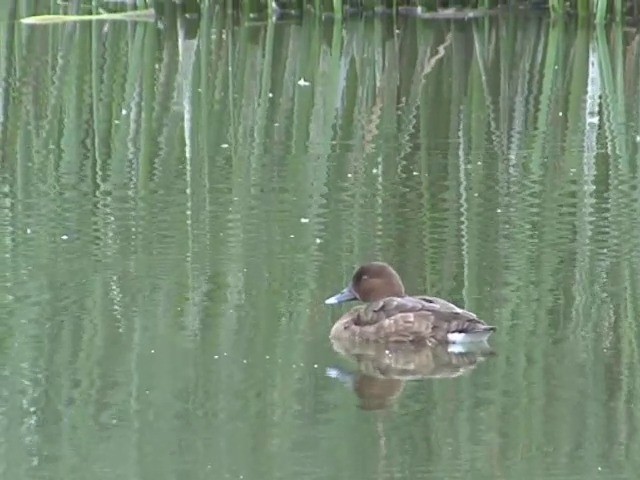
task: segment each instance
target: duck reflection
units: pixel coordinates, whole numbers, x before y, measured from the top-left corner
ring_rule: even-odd
[[[406,381],[411,380],[434,378],[454,378],[471,371],[481,362],[495,354],[488,344],[481,343],[462,346],[440,345],[430,346],[367,344],[343,341],[331,341],[334,350],[355,363],[357,371],[351,372],[338,368],[327,368],[326,375],[337,379],[354,390],[359,400],[359,408],[366,410],[381,410],[390,407],[403,391]]]

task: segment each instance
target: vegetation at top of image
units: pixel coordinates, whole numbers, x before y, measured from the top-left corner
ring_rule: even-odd
[[[150,9],[162,16],[165,11],[177,8],[187,12],[197,12],[202,8],[214,7],[220,11],[255,19],[312,16],[341,18],[343,17],[375,14],[384,15],[400,15],[433,20],[463,20],[514,11],[527,12],[549,12],[552,17],[569,17],[601,23],[610,20],[633,22],[637,20],[640,10],[640,0],[180,0],[138,0],[84,1],[77,0],[50,5],[51,15],[30,15],[22,18],[22,22],[32,24],[87,20],[147,20]],[[142,10],[143,15],[129,13],[133,9]],[[122,10],[129,12],[122,16]]]

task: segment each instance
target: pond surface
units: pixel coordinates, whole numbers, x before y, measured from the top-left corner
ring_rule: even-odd
[[[314,478],[633,479],[640,468],[639,374],[640,200],[638,172],[640,121],[638,33],[632,30],[581,30],[539,17],[514,16],[459,22],[378,19],[245,25],[205,10],[198,20],[166,21],[162,29],[150,22],[104,22],[43,26],[0,23],[0,471],[5,479],[307,479]],[[322,304],[347,283],[356,264],[383,259],[400,271],[409,292],[441,296],[467,308],[499,328],[490,341],[494,353],[418,379],[380,378],[377,353],[355,359],[335,351],[328,339],[329,328],[345,309]],[[431,352],[424,363],[448,362],[443,352]]]

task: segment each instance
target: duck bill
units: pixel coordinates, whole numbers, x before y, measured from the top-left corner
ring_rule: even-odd
[[[357,297],[351,286],[349,286],[339,293],[327,299],[326,299],[324,303],[329,305],[338,304],[350,301],[357,300]]]

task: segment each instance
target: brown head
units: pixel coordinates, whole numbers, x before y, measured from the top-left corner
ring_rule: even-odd
[[[381,262],[373,262],[360,266],[355,272],[349,285],[341,292],[325,300],[325,304],[337,304],[357,299],[364,302],[371,302],[389,297],[404,297],[405,293],[404,286],[398,274],[392,267],[385,263]]]

